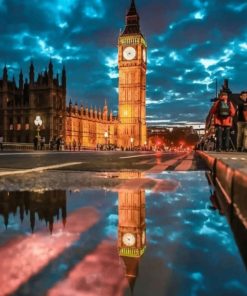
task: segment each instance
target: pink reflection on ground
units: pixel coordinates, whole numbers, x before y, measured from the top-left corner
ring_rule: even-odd
[[[93,208],[82,208],[71,214],[67,219],[66,227],[64,230],[62,223],[57,223],[52,235],[47,234],[47,230],[39,232],[28,237],[19,238],[8,243],[0,248],[0,256],[1,260],[0,269],[0,295],[3,296],[14,292],[19,286],[28,281],[30,277],[34,276],[52,260],[59,256],[64,250],[72,245],[78,239],[82,232],[84,232],[94,225],[99,219],[99,213]]]
[[[190,170],[193,164],[193,161],[191,160],[184,160],[181,164],[176,167],[175,171],[186,171]]]
[[[59,283],[48,292],[47,296],[82,296],[96,296],[100,295],[105,296],[119,296],[124,295],[124,292],[128,285],[124,275],[124,270],[117,251],[116,242],[107,241],[103,241],[97,248],[96,250],[86,256],[68,275],[66,279]]]
[[[185,156],[185,154],[180,154],[174,158],[166,160],[157,164],[153,167],[147,171],[146,170],[146,174],[155,173],[160,173],[167,169],[168,167],[173,165],[179,160],[183,159]]]
[[[167,180],[152,178],[146,177],[144,178],[128,180],[125,182],[117,186],[116,189],[119,193],[126,190],[131,191],[135,191],[143,189],[149,189],[153,192],[169,192],[176,191],[180,184],[178,181],[174,180]]]

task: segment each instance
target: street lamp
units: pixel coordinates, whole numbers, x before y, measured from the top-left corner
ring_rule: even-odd
[[[39,140],[39,134],[40,128],[42,125],[42,121],[40,116],[38,115],[37,115],[34,121],[34,123],[37,128],[37,136]]]
[[[133,137],[130,138],[131,146],[131,150],[132,150],[134,139]]]
[[[108,136],[109,136],[107,131],[104,132],[105,143],[107,146]]]

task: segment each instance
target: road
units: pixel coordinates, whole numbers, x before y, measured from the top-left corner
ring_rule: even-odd
[[[63,169],[77,171],[96,171],[100,172],[105,171],[117,171],[126,169],[130,170],[134,170],[159,172],[165,170],[195,170],[202,169],[202,165],[199,160],[195,157],[193,153],[184,153],[140,152],[98,152],[87,151],[83,152],[31,152],[23,153],[19,152],[15,153],[0,153],[0,171],[3,173],[7,171],[33,169],[42,167],[42,169]]]

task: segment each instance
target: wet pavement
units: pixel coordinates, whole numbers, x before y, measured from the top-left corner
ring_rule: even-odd
[[[173,170],[186,159],[187,166],[181,167],[182,170],[186,169],[195,170],[202,169],[200,163],[192,153],[184,152],[149,152],[131,151],[127,152],[115,151],[114,152],[110,151],[103,152],[99,151],[95,152],[85,151],[83,152],[40,152],[18,153],[0,153],[0,174],[1,174],[7,171],[19,170],[36,169],[40,167],[48,169],[52,166],[65,166],[60,170],[64,170],[66,165],[66,171],[90,171],[92,172],[119,171],[124,169],[146,171],[158,165],[165,166],[162,170]],[[177,161],[169,165],[165,164],[173,160]]]
[[[210,152],[204,151],[204,153],[208,154],[208,155],[223,161],[225,163],[232,168],[236,169],[246,174],[247,174],[247,153],[245,152]]]
[[[241,256],[233,234],[225,216],[218,211],[212,202],[212,193],[207,181],[204,171],[189,171],[193,165],[193,160],[188,154],[182,161],[181,158],[164,161],[156,159],[156,165],[144,174],[137,171],[126,171],[118,174],[100,175],[99,179],[109,182],[105,184],[95,182],[83,184],[72,182],[68,174],[64,177],[60,191],[57,182],[53,188],[48,181],[60,177],[57,172],[47,172],[45,180],[36,186],[34,179],[29,184],[27,177],[21,191],[3,189],[0,193],[0,295],[105,295],[109,296],[128,295],[146,296],[153,295],[177,295],[186,296],[199,295],[236,296],[247,295],[247,277],[245,259]],[[77,174],[77,179],[86,178]],[[44,187],[46,181],[50,186]]]

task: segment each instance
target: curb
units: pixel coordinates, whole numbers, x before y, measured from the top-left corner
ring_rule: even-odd
[[[211,177],[212,183],[219,197],[219,202],[224,212],[229,213],[230,208],[230,214],[228,217],[231,221],[233,212],[241,222],[243,226],[247,229],[247,174],[231,167],[222,160],[216,158],[206,153],[201,151],[195,152],[202,158],[211,172]]]

